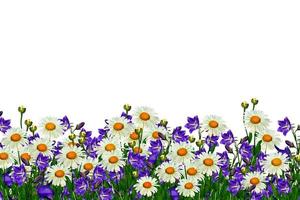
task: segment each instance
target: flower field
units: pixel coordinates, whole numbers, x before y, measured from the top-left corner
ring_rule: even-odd
[[[18,109],[20,120],[20,124],[12,124],[5,112],[0,111],[0,130],[1,134],[0,151],[0,199],[22,200],[27,199],[93,199],[108,200],[115,199],[126,200],[143,199],[162,200],[193,199],[229,199],[233,200],[244,199],[283,199],[296,200],[300,199],[300,125],[292,123],[288,117],[283,116],[278,122],[276,127],[272,127],[270,118],[258,108],[258,99],[251,99],[251,103],[244,102],[240,105],[243,113],[239,122],[244,129],[244,136],[236,137],[233,131],[228,127],[222,117],[214,115],[194,116],[188,117],[182,126],[168,127],[168,121],[159,117],[152,108],[146,107],[131,108],[128,104],[124,105],[119,116],[108,118],[99,129],[97,133],[90,131],[84,122],[73,123],[68,116],[56,117],[46,117],[37,122],[32,122],[26,114],[26,108],[21,105]],[[287,136],[294,139],[288,141]]]

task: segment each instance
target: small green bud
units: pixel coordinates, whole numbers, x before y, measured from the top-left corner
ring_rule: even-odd
[[[73,141],[76,137],[77,136],[73,133],[72,133],[68,136],[69,138],[69,139]]]
[[[85,131],[81,131],[79,135],[81,136],[79,137],[86,137],[86,132]]]
[[[131,105],[127,104],[126,103],[123,107],[126,112],[129,112],[131,109]]]
[[[137,178],[138,176],[138,171],[133,171],[132,173],[133,177]]]
[[[241,170],[242,173],[245,174],[246,174],[247,171],[245,167],[242,167]]]
[[[257,100],[259,99],[253,98],[252,97],[251,102],[253,105],[257,105],[259,101]]]
[[[169,122],[165,119],[163,119],[160,121],[160,125],[164,127],[166,127],[168,123]]]
[[[128,143],[129,147],[133,148],[136,144],[136,142],[134,141],[132,141]]]
[[[81,144],[85,144],[83,143],[87,140],[85,138],[81,137],[78,139],[78,143]]]
[[[162,154],[161,153],[160,158],[163,162],[164,161],[166,160],[166,155]]]
[[[37,126],[34,125],[29,128],[30,132],[35,133],[37,130]]]
[[[30,119],[26,119],[25,122],[24,122],[27,127],[30,127],[33,123]]]
[[[298,162],[300,162],[300,154],[296,155],[295,156],[295,160]]]
[[[189,140],[191,143],[195,142],[196,139],[194,138],[196,137],[190,136],[189,135]]]
[[[245,101],[241,103],[241,105],[245,110],[249,107],[249,103]]]
[[[202,147],[203,143],[204,145],[204,140],[198,140],[196,143],[196,144],[198,147]]]
[[[22,114],[26,112],[26,108],[23,106],[19,106],[18,109],[18,111]]]

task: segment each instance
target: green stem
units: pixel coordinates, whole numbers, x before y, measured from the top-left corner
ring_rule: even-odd
[[[294,129],[292,129],[292,133],[294,137],[295,143],[296,143],[297,155],[299,154],[300,150],[299,143],[298,145],[297,134],[296,136],[297,129],[295,132]]]
[[[23,118],[23,113],[21,113],[20,120],[20,126],[22,130]]]

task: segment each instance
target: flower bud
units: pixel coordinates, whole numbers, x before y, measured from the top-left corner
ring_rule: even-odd
[[[81,137],[86,137],[86,132],[85,131],[81,131],[79,135]]]
[[[85,144],[83,143],[87,140],[85,138],[81,137],[78,139],[78,143],[81,144]]]
[[[198,147],[202,147],[203,143],[204,145],[204,140],[198,140],[196,143],[196,144]]]
[[[240,144],[241,144],[247,141],[248,139],[248,137],[246,136],[240,140]]]
[[[29,128],[30,132],[35,133],[37,129],[37,126],[34,125]]]
[[[123,107],[126,112],[129,112],[131,109],[131,105],[127,104],[126,103]]]
[[[30,119],[26,119],[25,122],[24,122],[27,127],[30,127],[33,123]]]
[[[233,150],[230,146],[226,145],[225,144],[225,148],[229,153],[233,153]]]
[[[136,142],[134,141],[132,141],[128,143],[128,146],[132,148],[136,145]]]
[[[241,170],[241,172],[245,175],[247,171],[245,167],[242,167]]]
[[[245,101],[241,103],[242,108],[246,109],[245,110],[249,107],[249,103]]]
[[[26,112],[26,108],[23,106],[19,106],[18,109],[18,111],[22,114]]]
[[[160,160],[163,161],[167,160],[166,159],[166,155],[165,154],[161,154],[160,156]]]
[[[251,102],[253,105],[257,105],[259,101],[257,100],[259,99],[253,98],[252,97]]]
[[[295,147],[294,143],[288,140],[285,141],[285,142],[290,148],[294,148]]]
[[[3,112],[4,111],[0,111],[0,118],[2,116]]]
[[[77,123],[75,130],[80,130],[85,124],[86,123],[82,122],[78,124]]]
[[[300,162],[300,154],[296,155],[295,156],[295,160],[298,162]]]
[[[137,178],[138,176],[138,171],[133,171],[132,173],[133,177]]]
[[[299,131],[300,129],[300,125],[297,126],[297,131]],[[0,114],[0,116],[1,116],[1,115]]]
[[[166,136],[160,132],[158,132],[159,137],[163,140],[166,140]]]
[[[72,133],[68,136],[69,138],[69,139],[73,141],[76,137],[77,136],[73,133]]]
[[[243,158],[243,161],[248,165],[250,165],[251,164],[249,160],[247,158]]]
[[[193,143],[193,141],[194,143],[196,139],[194,138],[196,137],[191,136],[189,136],[189,142]]]
[[[168,123],[169,122],[165,119],[163,119],[160,121],[160,125],[164,127],[166,127]]]
[[[292,181],[293,179],[291,175],[289,174],[285,174],[285,175],[288,180],[288,181]]]

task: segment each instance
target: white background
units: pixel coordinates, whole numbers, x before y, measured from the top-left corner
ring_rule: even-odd
[[[170,126],[184,125],[188,116],[199,115],[201,121],[206,114],[221,115],[236,135],[243,134],[240,102],[256,97],[260,100],[259,108],[267,113],[273,122],[273,129],[277,129],[276,120],[289,116],[292,121],[300,123],[299,67],[300,61],[300,8],[299,1],[163,1],[60,1],[0,1],[0,110],[4,111],[4,118],[11,118],[14,124],[18,125],[17,106],[24,104],[28,109],[25,118],[31,117],[36,123],[41,117],[48,116],[61,117],[66,114],[74,122],[85,121],[89,129],[96,130],[104,125],[103,120],[120,114],[123,103],[130,103],[133,107],[145,105],[154,108],[161,118],[168,118]]]

